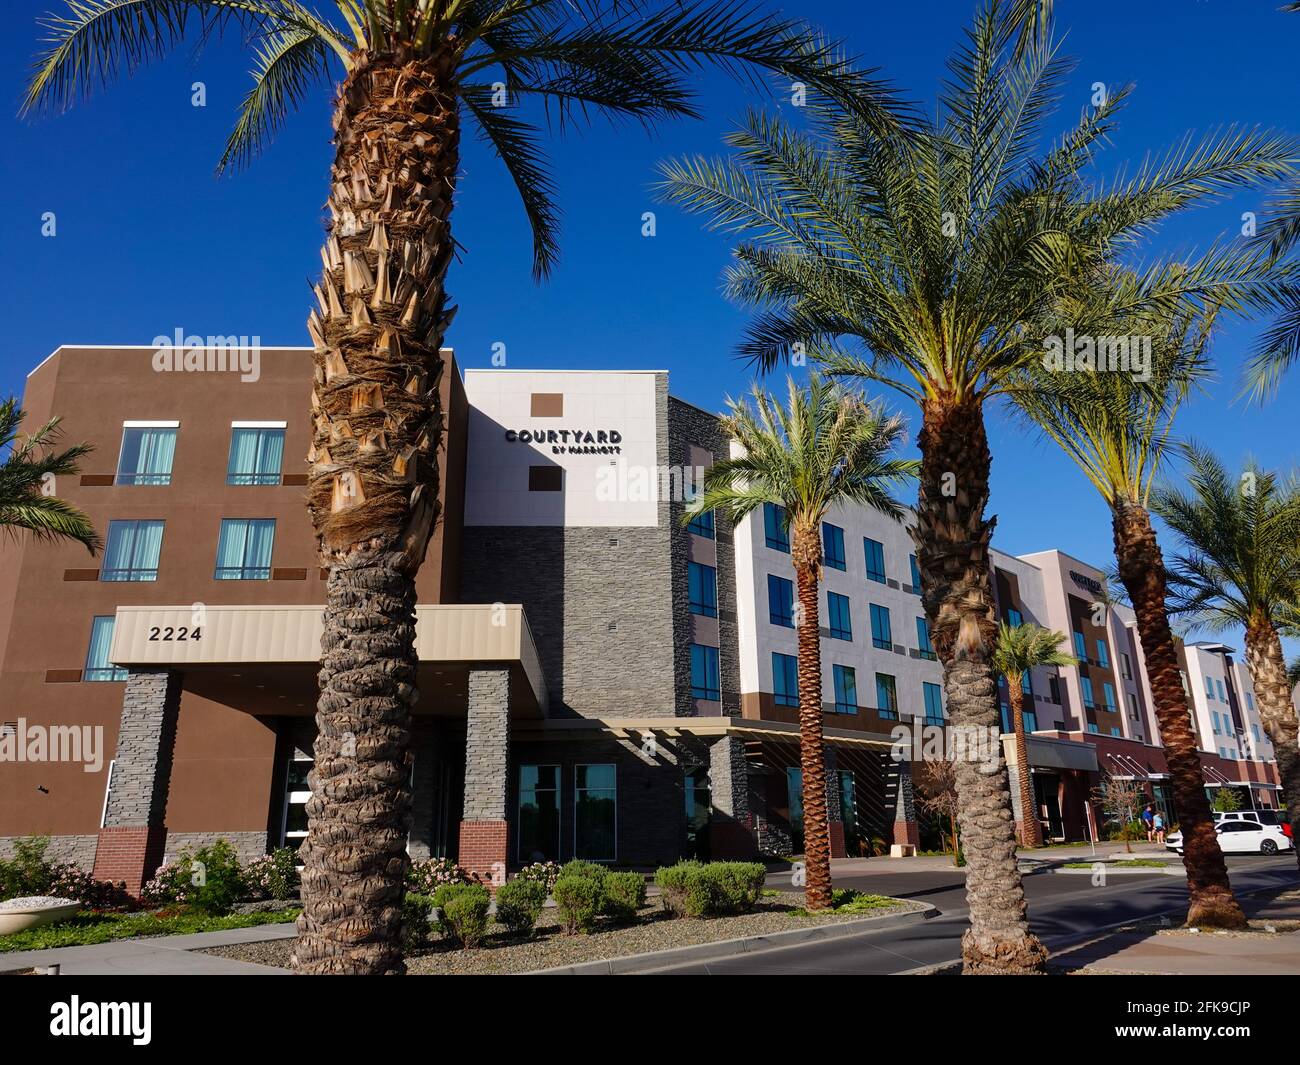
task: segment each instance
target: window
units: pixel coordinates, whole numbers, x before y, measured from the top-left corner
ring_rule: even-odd
[[[1215,735],[1220,735],[1222,732],[1219,715],[1216,711],[1211,711],[1212,721],[1212,730]]]
[[[772,656],[773,668],[773,688],[776,706],[798,707],[799,703],[798,695],[797,660],[795,656],[773,652]]]
[[[1219,701],[1223,702],[1227,702],[1223,684],[1221,680],[1216,679],[1215,684],[1217,691]]]
[[[1087,659],[1086,640],[1082,633],[1076,631],[1072,633],[1075,651],[1075,655],[1081,662],[1085,662]]]
[[[892,629],[889,609],[875,604],[870,604],[870,615],[872,642],[874,647],[887,650],[892,649]]]
[[[694,614],[709,617],[717,617],[717,601],[716,568],[695,562],[688,562],[688,577],[690,610]]]
[[[1120,652],[1120,656],[1121,674],[1123,678],[1129,680],[1133,679],[1131,660],[1129,655],[1124,652]]]
[[[1060,678],[1052,675],[1049,679],[1049,694],[1051,702],[1058,705],[1062,704]]]
[[[1246,691],[1245,696],[1249,712],[1254,712],[1255,710],[1254,702],[1252,693]]]
[[[923,696],[925,708],[925,724],[941,725],[943,721],[942,689],[939,684],[928,682],[923,682]]]
[[[1008,618],[1008,624],[1013,627],[1017,627],[1023,623],[1023,617],[1020,611],[1010,607],[1007,612]]]
[[[835,709],[837,713],[855,714],[858,710],[855,668],[836,664],[832,666],[835,697]]]
[[[1205,684],[1207,697],[1212,701],[1215,697],[1214,692],[1213,679],[1207,676],[1205,679]]]
[[[1257,724],[1251,723],[1251,729],[1254,741],[1258,746],[1262,741],[1259,727]]]
[[[157,576],[164,523],[160,520],[139,520],[135,521],[110,521],[104,555],[104,564],[100,574],[101,581],[157,581]]]
[[[1121,737],[1121,729],[1116,726],[1112,726],[1110,730],[1110,735],[1114,737]]]
[[[824,562],[826,566],[843,571],[847,568],[846,561],[843,529],[830,523],[822,522],[822,528],[823,550]]]
[[[533,492],[561,492],[563,488],[563,468],[558,466],[538,466],[534,465],[529,467],[528,491]]]
[[[692,697],[698,699],[716,701],[720,700],[719,648],[707,645],[691,644],[691,668]]]
[[[308,779],[314,764],[312,754],[296,748],[287,760],[285,779],[285,797],[282,821],[281,839],[284,846],[297,850],[308,835],[308,819],[305,807],[312,796]]]
[[[115,618],[110,615],[93,617],[90,641],[82,679],[86,681],[123,681],[127,679],[127,668],[114,666],[108,658],[113,634]]]
[[[916,628],[920,657],[927,660],[936,660],[936,653],[933,645],[930,627],[925,617],[916,617]]]
[[[1025,670],[1021,676],[1021,688],[1023,693],[1031,699],[1033,698],[1032,677],[1030,670]]]
[[[616,766],[611,764],[575,765],[574,818],[574,857],[595,861],[613,862],[616,858]]]
[[[876,686],[877,708],[880,717],[893,720],[898,719],[898,707],[895,676],[876,673]]]
[[[519,768],[518,824],[517,858],[522,863],[559,860],[560,810],[560,767],[556,765],[541,765],[523,764]]]
[[[790,553],[790,547],[788,531],[788,517],[785,508],[773,503],[764,502],[764,527],[766,547],[786,553]]]
[[[1085,676],[1080,678],[1084,705],[1089,710],[1095,709],[1095,702],[1093,686],[1090,678]]]
[[[880,542],[864,537],[864,549],[866,572],[868,579],[881,583],[886,583],[886,579],[883,546]]]
[[[178,427],[177,422],[161,423],[125,422],[116,480],[117,485],[145,485],[164,486],[170,484]]]
[[[1010,707],[1008,703],[1000,702],[1001,731],[1005,734],[1014,732],[1014,724]]]
[[[792,581],[769,574],[768,579],[769,619],[771,624],[794,629],[793,605],[794,601],[794,587]]]
[[[828,625],[829,635],[833,638],[844,640],[852,640],[852,630],[850,612],[850,602],[847,596],[827,591]]]
[[[913,590],[919,595],[921,591],[921,578],[915,554],[909,554],[909,565]]]
[[[1114,686],[1109,682],[1103,682],[1103,697],[1107,711],[1115,712],[1117,708],[1116,696]]]
[[[275,519],[222,519],[214,580],[269,580],[271,575],[271,561],[275,527]]]
[[[1095,723],[1089,722],[1086,730],[1090,733],[1099,733],[1100,731],[1099,726]]]
[[[1126,693],[1129,709],[1130,719],[1137,722],[1140,718],[1137,697],[1133,692]]]
[[[1101,666],[1105,667],[1109,666],[1109,660],[1108,651],[1106,645],[1101,639],[1096,640],[1097,652],[1097,659]]]
[[[712,509],[700,512],[690,519],[687,526],[688,531],[704,538],[711,540],[715,539],[714,515]]]
[[[227,485],[280,485],[285,437],[285,429],[282,424],[265,425],[234,423],[228,462]]]
[[[1022,717],[1024,732],[1029,733],[1037,731],[1037,723],[1035,711],[1022,708]]]

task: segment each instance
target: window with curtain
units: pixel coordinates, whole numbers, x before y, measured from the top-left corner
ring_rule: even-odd
[[[799,705],[798,693],[797,660],[795,656],[774,652],[772,656],[773,670],[773,689],[776,705],[780,706],[795,707]]]
[[[146,520],[124,521],[110,521],[103,557],[104,561],[100,574],[100,581],[124,582],[157,580],[160,552],[164,523],[160,520]]]
[[[227,484],[239,486],[252,485],[280,485],[285,435],[284,428],[252,427],[237,426],[232,428],[231,444],[228,465]]]
[[[275,519],[223,519],[219,539],[217,561],[214,577],[218,580],[269,580],[271,575],[271,563],[275,526]]]
[[[124,428],[116,480],[117,485],[144,485],[163,486],[170,485],[178,428],[169,426],[128,426]]]
[[[123,681],[127,679],[127,669],[113,665],[109,659],[109,652],[113,636],[115,617],[111,616],[96,616],[92,620],[91,637],[83,675],[84,681]]]

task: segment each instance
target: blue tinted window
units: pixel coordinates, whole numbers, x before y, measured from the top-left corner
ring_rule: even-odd
[[[694,562],[688,562],[688,577],[690,610],[694,614],[710,617],[717,617],[717,600],[716,571],[713,567]]]
[[[923,682],[923,693],[925,708],[925,719],[928,724],[941,724],[943,720],[942,691],[940,684],[928,682]]]
[[[789,628],[794,628],[793,602],[794,598],[794,586],[792,581],[768,574],[769,619],[771,624]]]
[[[885,583],[886,579],[883,547],[881,543],[869,538],[864,538],[864,551],[866,571],[868,579],[881,583]]]
[[[774,652],[772,656],[773,668],[773,688],[776,706],[798,707],[799,703],[798,694],[797,657]]]
[[[855,668],[836,664],[833,668],[833,674],[836,712],[854,714],[858,710]]]
[[[720,697],[719,662],[718,648],[706,645],[691,644],[692,679],[692,696],[698,699],[718,701]]]
[[[876,683],[877,710],[882,718],[897,719],[898,713],[898,707],[895,676],[877,673],[875,677]]]
[[[767,501],[764,505],[764,522],[765,540],[767,547],[787,553],[790,551],[787,517],[785,508]]]
[[[828,591],[827,595],[828,615],[828,629],[831,637],[843,640],[852,640],[852,629],[850,611],[850,602],[848,597]]]
[[[916,629],[918,641],[918,646],[921,657],[928,660],[936,660],[936,655],[933,644],[929,623],[925,617],[916,617]]]
[[[887,650],[892,648],[892,629],[889,609],[875,604],[869,604],[872,641],[874,647]]]
[[[824,565],[842,571],[846,570],[846,561],[843,529],[827,522],[822,522],[822,529]]]

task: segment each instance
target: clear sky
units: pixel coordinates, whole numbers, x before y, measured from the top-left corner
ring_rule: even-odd
[[[249,171],[216,179],[213,169],[248,81],[249,58],[237,37],[184,49],[61,116],[17,120],[22,83],[39,38],[36,16],[60,6],[53,0],[9,0],[0,51],[0,98],[8,107],[0,173],[6,253],[0,260],[6,331],[0,346],[0,396],[21,391],[25,375],[60,343],[149,343],[163,333],[259,335],[264,344],[303,344],[330,160],[329,88],[324,85]],[[528,231],[508,178],[495,158],[477,142],[466,142],[453,228],[465,252],[449,273],[450,294],[461,309],[448,339],[463,367],[489,365],[494,343],[503,343],[511,368],[667,368],[673,393],[710,410],[748,386],[748,372],[732,353],[747,316],[719,295],[719,275],[729,256],[728,238],[701,232],[699,220],[655,203],[648,189],[657,159],[679,153],[720,151],[720,139],[747,104],[782,105],[716,76],[699,79],[705,122],[671,124],[651,139],[637,129],[600,127],[555,141],[553,156],[564,214],[563,261],[549,284],[531,282]],[[1102,166],[1103,173],[1195,132],[1232,122],[1273,126],[1300,135],[1300,16],[1278,12],[1279,0],[1058,0],[1059,26],[1079,64],[1052,132],[1074,122],[1097,81],[1137,86]],[[990,413],[997,546],[1015,554],[1055,547],[1102,567],[1111,562],[1111,529],[1103,503],[1066,459],[995,412]],[[932,101],[947,57],[974,10],[974,1],[818,0],[799,9],[917,100]],[[1252,453],[1273,468],[1300,464],[1300,370],[1263,409],[1234,404],[1240,362],[1259,324],[1238,322],[1225,329],[1215,348],[1221,378],[1186,413],[1180,424],[1233,464]],[[1242,211],[1261,208],[1253,196],[1191,214],[1161,235],[1154,251],[1192,248],[1240,228]],[[642,237],[642,213],[657,212],[657,235]],[[43,213],[55,212],[58,236],[41,236]],[[191,106],[195,81],[205,85],[206,107]],[[896,399],[913,424],[917,412]]]

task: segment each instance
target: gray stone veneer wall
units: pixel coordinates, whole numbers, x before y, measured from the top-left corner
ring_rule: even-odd
[[[468,706],[466,730],[466,764],[464,790],[463,818],[467,821],[505,820],[506,816],[507,758],[509,739],[509,672],[505,670],[470,670],[468,677]]]
[[[192,851],[208,846],[222,838],[232,845],[243,864],[268,853],[268,837],[266,831],[204,831],[200,832],[168,832],[166,841],[164,862],[169,863],[174,861],[182,850],[188,849]]]
[[[179,676],[172,671],[131,669],[126,682],[111,784],[104,820],[105,827],[134,826],[161,827],[164,823],[172,763],[180,694]]]
[[[87,871],[93,868],[98,840],[98,834],[90,835],[70,835],[52,836],[45,854],[47,860],[57,863],[75,865]],[[18,840],[26,837],[0,837],[0,857],[9,858],[14,855],[14,846]]]

